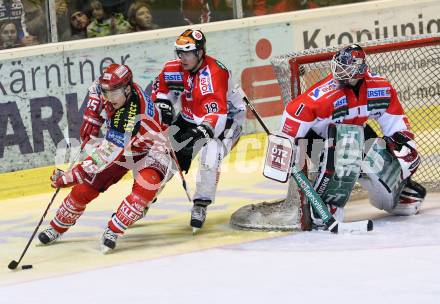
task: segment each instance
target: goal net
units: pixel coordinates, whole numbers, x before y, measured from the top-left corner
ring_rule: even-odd
[[[423,184],[429,190],[437,192],[440,188],[440,126],[440,34],[433,34],[371,41],[360,44],[367,54],[367,63],[371,71],[386,77],[396,90],[415,134],[418,149],[422,162],[413,179]],[[330,73],[330,61],[335,52],[341,48],[340,46],[320,49],[314,49],[295,52],[272,58],[272,62],[280,88],[284,105]],[[294,183],[290,182],[287,200],[276,201],[275,215],[266,210],[274,207],[267,203],[254,205],[248,210],[250,214],[240,214],[240,221],[245,222],[247,226],[252,226],[248,219],[258,220],[255,226],[261,225],[268,230],[278,230],[277,226],[290,227],[284,230],[300,229],[303,218],[301,207],[303,203],[296,188],[293,192],[291,188]],[[288,223],[275,223],[272,228],[270,223],[265,219],[265,212],[271,217],[292,222]],[[367,122],[381,135],[380,129],[374,120]],[[235,226],[240,227],[240,223],[234,214],[230,222]],[[260,229],[256,227],[248,227],[252,229]]]

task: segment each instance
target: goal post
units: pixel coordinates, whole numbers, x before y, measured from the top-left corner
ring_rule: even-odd
[[[429,191],[440,191],[440,34],[432,34],[398,38],[384,39],[360,43],[367,55],[366,61],[371,71],[387,78],[396,90],[410,122],[412,130],[415,134],[419,152],[422,162],[414,177],[415,180],[423,184]],[[271,60],[279,84],[284,106],[311,86],[324,78],[331,72],[330,67],[331,58],[342,46],[304,50],[275,57]],[[290,180],[286,198],[279,199],[271,203],[258,203],[243,207],[236,211],[231,218],[231,225],[245,229],[268,230],[303,230],[309,226],[303,224],[305,220],[303,207],[305,203],[294,184]],[[381,135],[380,130],[375,120],[367,122]]]

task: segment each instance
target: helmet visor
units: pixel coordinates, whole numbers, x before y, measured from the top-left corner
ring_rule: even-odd
[[[195,58],[197,54],[197,52],[196,50],[190,51],[176,50],[175,52],[177,57],[180,59],[182,59],[182,57],[186,57],[186,58],[190,57],[190,58],[194,56]]]

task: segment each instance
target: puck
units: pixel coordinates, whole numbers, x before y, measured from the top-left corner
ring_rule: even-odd
[[[22,267],[20,267],[24,270],[27,269],[31,269],[34,267],[31,265],[22,265]]]

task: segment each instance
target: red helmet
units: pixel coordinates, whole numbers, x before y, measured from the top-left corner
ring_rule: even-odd
[[[132,83],[133,77],[132,71],[130,69],[127,65],[114,64],[110,64],[104,71],[103,75],[99,78],[99,82],[103,90],[110,91],[123,87],[127,86],[127,85]]]

